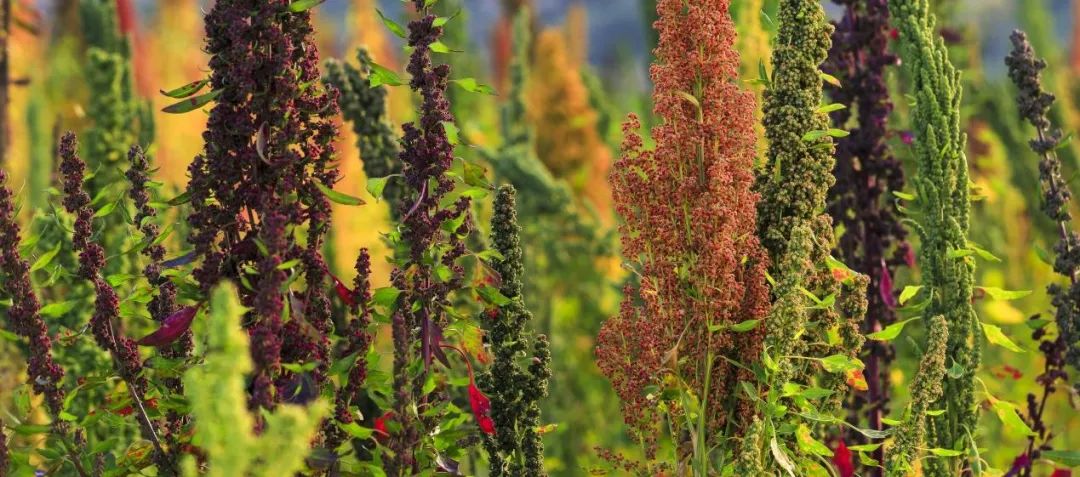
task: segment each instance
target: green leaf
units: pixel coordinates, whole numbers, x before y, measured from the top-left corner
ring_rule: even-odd
[[[806,133],[801,137],[802,141],[811,142],[816,141],[827,136],[829,131],[823,130],[814,130]]]
[[[365,204],[363,199],[335,191],[319,182],[313,182],[319,190],[331,201],[343,205],[355,206]]]
[[[20,424],[14,427],[15,433],[20,435],[27,436],[39,434],[45,434],[50,432],[53,426],[46,425]]]
[[[757,319],[752,319],[750,320],[746,320],[731,326],[730,329],[735,332],[740,333],[747,332],[752,330],[758,326],[761,320]]]
[[[967,247],[972,250],[977,255],[983,259],[989,262],[1001,262],[1002,260],[994,255],[990,252],[984,249],[973,243],[969,242]]]
[[[209,83],[209,79],[203,79],[201,80],[194,81],[169,91],[159,90],[161,94],[174,99],[181,99],[193,95],[199,91]]]
[[[799,448],[802,452],[828,457],[833,457],[833,452],[826,445],[814,439],[809,428],[804,424],[800,424],[796,430],[796,437]]]
[[[828,372],[835,373],[843,373],[848,371],[861,370],[866,366],[857,358],[850,357],[846,355],[836,354],[820,359],[823,368]]]
[[[482,166],[473,162],[463,160],[463,178],[466,184],[471,186],[488,187],[489,184],[486,178],[486,169]]]
[[[961,451],[951,449],[939,448],[931,448],[926,450],[935,456],[944,457],[954,457],[964,455]]]
[[[1011,351],[1021,353],[1025,351],[1014,343],[1010,338],[1008,338],[998,326],[986,323],[981,323],[984,333],[986,336],[987,340],[994,344],[1001,346]]]
[[[983,290],[992,298],[998,300],[1013,300],[1025,297],[1033,293],[1029,290],[1012,291],[994,287],[976,287]]]
[[[57,243],[54,248],[38,257],[32,265],[29,271],[32,272],[39,270],[47,266],[54,259],[61,249],[62,243]]]
[[[303,259],[298,258],[292,259],[284,262],[280,264],[275,267],[276,270],[287,270],[292,268],[301,263]]]
[[[504,295],[496,288],[490,285],[486,285],[477,289],[477,293],[487,302],[500,307],[507,305],[512,301]]]
[[[891,426],[897,426],[903,423],[902,422],[902,421],[894,419],[882,417],[881,420],[882,423]]]
[[[997,399],[992,396],[988,396],[992,407],[996,414],[1010,434],[1014,435],[1018,434],[1026,436],[1030,436],[1035,434],[1019,415],[1017,411],[1017,406],[1010,402]]]
[[[443,121],[442,124],[447,137],[449,143],[453,146],[459,145],[460,139],[460,130],[453,121]]]
[[[819,75],[824,82],[829,84],[837,88],[841,88],[841,82],[835,77],[829,74],[823,72],[819,72]]]
[[[116,201],[108,203],[95,212],[92,218],[100,218],[105,217],[111,214],[116,208],[120,201]]]
[[[764,60],[759,60],[758,68],[759,76],[759,81],[763,84],[767,86],[771,86],[771,80],[768,74],[766,66]],[[764,14],[764,11],[761,12]]]
[[[882,443],[871,443],[873,444],[853,445],[848,447],[848,449],[853,451],[860,452],[872,452],[876,450],[882,446]]]
[[[934,416],[934,417],[942,415],[947,411],[943,409],[939,409],[941,410],[930,410],[926,411],[926,415],[930,416]]]
[[[488,249],[478,252],[476,252],[475,255],[478,259],[489,261],[495,260],[502,261],[506,259],[498,250],[492,249]]]
[[[846,109],[845,105],[837,103],[830,104],[821,106],[815,110],[815,112],[827,114],[833,112],[841,110]]]
[[[914,201],[917,197],[913,194],[907,193],[899,191],[892,191],[892,194],[897,197],[904,200]]]
[[[176,206],[184,204],[191,200],[191,195],[190,191],[185,191],[185,192],[174,198],[168,201],[167,204],[171,206]]]
[[[909,300],[918,294],[918,293],[922,288],[922,286],[906,286],[902,291],[899,297],[899,302],[902,306]]]
[[[326,1],[324,0],[296,0],[289,4],[288,9],[290,12],[297,13],[305,11],[314,7]]]
[[[832,137],[837,138],[841,138],[849,136],[851,132],[844,130],[835,128],[831,128],[827,130],[827,134]]]
[[[1054,147],[1055,150],[1060,149],[1067,147],[1069,143],[1073,140],[1074,136],[1074,132],[1069,132],[1068,134],[1060,139]]]
[[[442,53],[461,52],[461,50],[454,50],[449,47],[441,41],[434,41],[429,47],[430,50],[435,53]]]
[[[973,250],[964,248],[966,249],[951,249],[947,251],[946,257],[952,259],[961,258],[973,255],[975,253]]]
[[[221,94],[223,90],[215,90],[201,95],[185,99],[181,101],[165,107],[162,112],[173,114],[183,114],[198,109],[214,100]]]
[[[353,437],[359,439],[368,439],[372,437],[374,433],[374,430],[370,428],[366,428],[361,426],[355,422],[350,422],[348,423],[339,423],[340,428]]]
[[[406,30],[399,24],[391,19],[387,17],[378,9],[376,9],[377,14],[384,25],[393,33],[400,38],[404,39],[408,37]]]
[[[895,323],[894,323],[879,331],[866,335],[867,340],[868,339],[879,341],[890,341],[896,338],[900,334],[907,323],[920,317],[914,317]]]
[[[1055,463],[1069,467],[1073,467],[1080,466],[1080,451],[1066,450],[1044,450],[1040,452],[1040,456],[1055,462]]]
[[[387,308],[392,307],[396,302],[401,291],[393,287],[384,287],[374,290],[372,300],[375,305]]]
[[[465,78],[450,80],[466,91],[476,93],[491,95],[496,95],[497,93],[493,87],[485,84],[480,83],[474,78],[468,77],[470,78]]]
[[[447,24],[451,20],[455,18],[463,11],[459,8],[456,12],[448,17],[443,17],[441,16],[434,19],[432,26],[435,27],[441,27]]]
[[[388,181],[393,176],[385,176],[387,177],[367,178],[366,189],[376,200],[378,202],[381,198]]]
[[[371,70],[369,77],[369,81],[370,87],[374,88],[384,84],[390,86],[399,86],[405,84],[401,77],[395,72],[385,67],[374,62],[369,62],[368,65]]]
[[[70,312],[78,305],[78,301],[73,300],[57,303],[52,303],[43,307],[39,310],[39,314],[45,317],[54,318],[58,318]]]

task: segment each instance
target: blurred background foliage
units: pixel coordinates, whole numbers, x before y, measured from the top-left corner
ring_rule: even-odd
[[[496,180],[518,186],[529,276],[527,299],[542,332],[551,336],[555,371],[543,416],[557,426],[545,436],[549,471],[554,475],[579,475],[599,464],[595,446],[635,454],[622,428],[616,397],[594,364],[594,338],[602,320],[615,313],[622,284],[628,279],[620,266],[607,176],[621,138],[618,125],[630,111],[651,123],[647,64],[655,37],[649,25],[655,7],[647,0],[442,0],[439,7],[446,15],[461,9],[465,21],[452,23],[444,42],[467,53],[444,56],[459,77],[473,76],[495,86],[499,95],[454,94],[452,105],[468,149],[488,162]],[[11,40],[13,89],[10,110],[10,183],[23,201],[22,218],[28,225],[47,200],[55,171],[52,146],[58,131],[71,129],[86,135],[110,119],[134,125],[127,132],[149,148],[166,190],[180,190],[187,181],[186,164],[201,150],[205,114],[170,115],[159,111],[172,100],[157,93],[205,76],[207,59],[202,52],[202,13],[208,5],[198,0],[120,0],[136,13],[121,28],[132,40],[128,49],[103,35],[87,6],[98,2],[16,0],[15,27]],[[1020,122],[1002,59],[1008,51],[1007,31],[1025,28],[1038,52],[1050,62],[1044,81],[1059,98],[1051,119],[1068,133],[1080,127],[1080,28],[1072,28],[1080,13],[1079,0],[941,0],[937,8],[955,63],[965,71],[964,117],[973,179],[982,197],[973,210],[973,240],[1003,260],[979,267],[979,284],[1035,292],[1019,301],[979,301],[982,319],[999,325],[1028,352],[1019,354],[988,347],[982,378],[994,395],[1022,404],[1043,364],[1025,321],[1050,309],[1044,286],[1055,280],[1046,258],[1055,238],[1053,224],[1040,215],[1037,157],[1026,147],[1033,130]],[[375,14],[376,7],[397,18],[408,15],[397,0],[329,0],[316,10],[322,58],[354,62],[360,46],[379,64],[400,71],[404,56],[401,40],[388,33]],[[389,228],[387,206],[369,197],[354,133],[345,126],[337,143],[342,192],[368,198],[365,208],[335,207],[333,230],[337,274],[349,282],[355,250],[368,246],[376,258],[390,253],[379,236]],[[760,65],[767,67],[774,0],[733,1],[745,79],[757,78]],[[0,339],[0,412],[9,409],[25,378],[22,360],[13,344]],[[1022,438],[1008,435],[991,419],[984,419],[990,459],[1000,469],[1023,447]],[[1080,448],[1080,417],[1066,400],[1053,400],[1050,421],[1068,430],[1055,441],[1060,448]],[[898,401],[903,402],[917,354],[900,340],[899,359],[892,380]],[[405,88],[390,88],[387,113],[394,128],[411,118],[414,100]],[[1080,172],[1080,141],[1060,152],[1070,181]],[[116,64],[112,77],[86,76],[90,62]],[[906,124],[907,100],[897,91],[894,124]],[[84,153],[92,160],[108,160],[127,148],[107,149]],[[889,141],[897,155],[909,163],[910,152],[897,135]],[[516,27],[512,19],[519,8],[530,8],[531,20]],[[374,260],[376,278],[389,276],[385,260]],[[907,270],[897,277],[898,288],[913,281]],[[170,253],[188,249],[174,240]],[[894,69],[890,84],[900,84]],[[132,138],[112,138],[125,145]]]

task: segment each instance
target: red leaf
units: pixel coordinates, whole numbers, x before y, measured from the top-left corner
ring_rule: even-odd
[[[863,370],[850,370],[846,376],[846,381],[849,386],[858,391],[868,391],[868,384],[862,371]]]
[[[386,421],[393,417],[393,411],[387,411],[385,414],[375,419],[373,428],[375,432],[375,439],[382,443],[384,439],[389,436],[386,424]]]
[[[170,344],[176,340],[182,335],[189,330],[195,316],[200,306],[196,305],[183,308],[171,314],[163,320],[162,324],[157,330],[137,341],[137,344],[141,346],[153,346],[158,347]]]
[[[897,304],[896,299],[893,294],[893,286],[892,279],[884,260],[882,260],[879,281],[879,292],[884,304],[890,308],[895,308]]]
[[[345,303],[350,306],[355,306],[356,304],[352,291],[339,279],[335,275],[330,275],[334,282],[336,294]]]
[[[839,473],[840,477],[854,477],[854,465],[852,459],[852,453],[847,447],[844,441],[840,440],[832,458],[833,463],[836,467]]]
[[[1072,477],[1072,473],[1070,469],[1059,468],[1055,468],[1054,472],[1052,473],[1050,477]]]
[[[490,435],[495,433],[495,426],[493,421],[490,416],[490,400],[476,387],[475,383],[470,383],[468,389],[469,399],[473,413],[478,425],[483,432]]]

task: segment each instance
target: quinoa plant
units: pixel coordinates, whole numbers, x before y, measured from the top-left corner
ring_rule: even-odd
[[[755,136],[753,130],[754,95],[736,86],[738,66],[734,29],[726,0],[662,0],[657,3],[659,40],[653,72],[655,112],[663,122],[652,130],[657,149],[645,151],[634,114],[624,124],[623,156],[617,162],[611,177],[617,211],[624,221],[620,227],[624,255],[638,282],[626,287],[620,314],[604,322],[597,339],[597,361],[621,400],[624,418],[632,436],[643,448],[647,462],[639,463],[604,453],[625,471],[645,475],[684,467],[703,477],[717,471],[716,463],[729,461],[734,446],[731,439],[750,425],[755,406],[739,398],[739,383],[754,379],[748,365],[758,359],[765,330],[760,324],[769,308],[766,274],[767,256],[754,234],[756,194],[751,191]]]
[[[258,2],[233,0],[217,2],[206,16],[207,45],[212,73],[207,82],[212,91],[192,97],[207,83],[197,82],[177,96],[187,96],[172,111],[181,112],[215,100],[203,137],[207,148],[189,165],[190,180],[187,194],[192,210],[188,218],[195,255],[202,260],[193,274],[203,295],[223,278],[241,283],[241,302],[252,310],[245,323],[253,335],[252,355],[255,365],[250,405],[270,409],[296,390],[314,386],[314,395],[327,384],[331,324],[327,269],[320,252],[329,221],[330,198],[355,204],[330,192],[338,174],[330,165],[334,151],[336,96],[320,87],[317,65],[319,53],[312,40],[311,12],[296,9],[287,1]],[[313,363],[314,369],[298,372],[282,367],[282,363]],[[302,275],[307,288],[293,292],[291,284]],[[294,306],[303,311],[301,316],[291,320]]]
[[[943,316],[949,325],[946,352],[947,378],[934,408],[946,410],[942,415],[928,417],[928,441],[933,447],[966,451],[977,423],[976,394],[976,375],[981,359],[982,345],[980,325],[972,305],[975,265],[967,237],[969,228],[970,198],[968,168],[965,153],[966,137],[960,129],[961,76],[949,61],[944,41],[936,32],[936,21],[926,0],[890,0],[889,8],[899,33],[899,52],[905,72],[912,81],[911,89],[915,103],[911,111],[914,156],[918,169],[912,180],[915,192],[912,207],[921,212],[914,218],[905,221],[917,234],[920,240],[920,268],[922,279],[920,294],[928,300],[923,311],[925,317]],[[946,458],[927,459],[923,468],[927,475],[954,475],[957,460],[966,460]]]
[[[867,293],[868,307],[860,331],[865,334],[878,332],[896,321],[896,299],[891,286],[897,270],[902,265],[912,266],[912,249],[905,241],[907,231],[901,224],[897,206],[889,192],[903,190],[904,178],[900,162],[892,156],[886,141],[889,134],[886,127],[892,106],[885,78],[887,68],[897,63],[897,57],[888,51],[889,15],[886,0],[836,0],[844,9],[842,18],[835,23],[829,57],[821,69],[839,80],[842,86],[825,85],[829,98],[835,102],[830,115],[833,127],[844,130],[854,120],[849,136],[838,138],[833,173],[836,180],[828,194],[828,211],[837,227],[844,227],[836,248],[839,256],[856,271],[871,278]],[[864,419],[870,429],[882,430],[881,418],[888,414],[890,364],[895,357],[895,349],[889,341],[868,339],[860,356],[866,364],[867,393],[851,395],[849,407],[854,425]],[[881,461],[882,453],[874,452],[875,460]],[[880,469],[872,469],[873,475],[880,475]],[[858,434],[849,437],[862,441]]]
[[[530,337],[526,329],[532,317],[523,300],[525,269],[515,202],[515,191],[512,186],[501,186],[498,191],[494,204],[491,237],[494,247],[501,257],[495,258],[493,265],[500,279],[499,291],[507,299],[505,303],[484,313],[485,327],[493,358],[492,368],[478,377],[479,387],[489,390],[491,400],[491,413],[495,426],[495,434],[485,436],[484,443],[488,453],[490,475],[539,477],[547,475],[544,469],[544,449],[540,434],[541,422],[540,400],[547,396],[548,381],[551,376],[549,343],[544,335]],[[520,363],[524,360],[529,363],[527,368]]]
[[[776,283],[773,289],[773,308],[764,324],[767,331],[764,341],[767,373],[761,392],[766,393],[766,403],[775,403],[790,385],[827,389],[828,393],[815,404],[816,412],[828,416],[838,411],[848,390],[865,391],[867,384],[862,375],[863,364],[858,358],[864,339],[859,330],[866,310],[866,277],[855,273],[830,255],[835,244],[831,218],[825,213],[827,192],[834,182],[833,137],[845,137],[848,132],[831,127],[826,112],[831,106],[822,104],[823,73],[818,69],[828,56],[832,30],[819,3],[803,0],[780,0],[777,15],[778,29],[772,56],[773,69],[764,93],[763,120],[768,145],[765,164],[758,172],[755,187],[761,194],[757,232],[772,261],[770,271]],[[805,442],[813,438],[805,422],[796,422],[796,432],[784,431],[780,423],[789,418],[770,410],[766,414],[765,436],[780,440],[781,450],[771,455],[782,466],[784,448],[795,453],[801,463],[811,455],[832,454]],[[798,402],[806,396],[797,394],[783,399]]]
[[[1045,415],[1048,400],[1058,387],[1069,383],[1066,364],[1080,370],[1080,288],[1077,283],[1080,266],[1080,238],[1071,226],[1072,217],[1069,209],[1072,193],[1061,172],[1062,164],[1055,152],[1062,140],[1062,132],[1053,128],[1048,114],[1055,101],[1055,96],[1045,91],[1041,83],[1041,72],[1048,64],[1042,59],[1037,57],[1025,33],[1015,30],[1011,36],[1013,49],[1005,59],[1010,78],[1017,88],[1017,105],[1022,118],[1035,128],[1036,136],[1028,145],[1040,157],[1039,168],[1043,192],[1042,211],[1057,224],[1058,241],[1055,247],[1056,259],[1053,265],[1055,273],[1068,280],[1064,285],[1055,283],[1046,287],[1055,311],[1053,322],[1057,328],[1057,336],[1051,336],[1046,327],[1048,322],[1041,323],[1032,334],[1045,358],[1044,370],[1035,380],[1043,388],[1041,397],[1032,392],[1027,395],[1027,422],[1033,432],[1028,438],[1026,450],[1013,464],[1013,470],[1023,477],[1030,477],[1035,462],[1043,452],[1051,449],[1050,442],[1053,434]]]

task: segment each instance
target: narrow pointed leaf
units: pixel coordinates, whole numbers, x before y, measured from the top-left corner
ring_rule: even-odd
[[[222,90],[215,90],[201,95],[185,99],[179,102],[173,104],[162,109],[163,112],[173,114],[183,114],[198,109],[216,99],[221,94]]]

